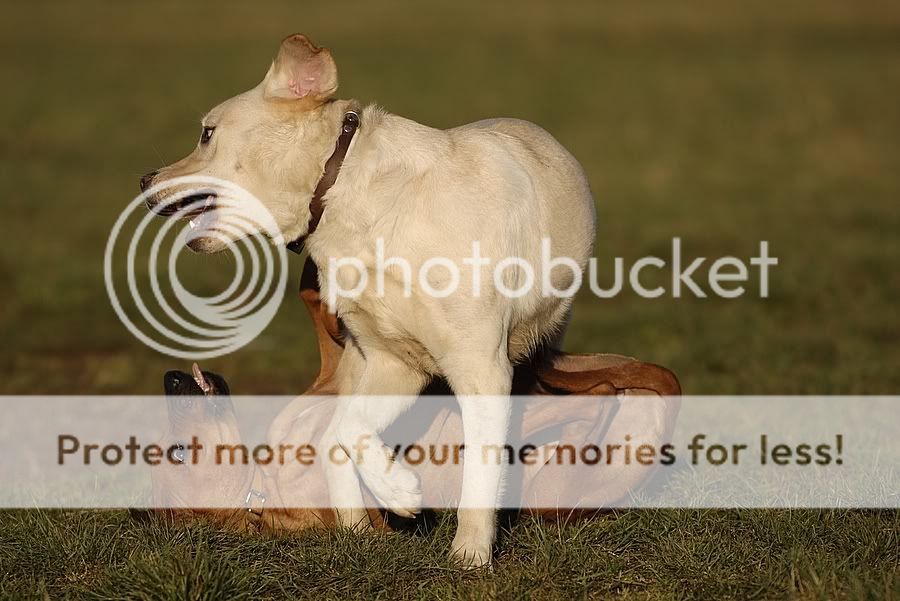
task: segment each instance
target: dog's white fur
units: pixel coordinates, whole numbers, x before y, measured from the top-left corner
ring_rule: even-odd
[[[335,309],[351,334],[339,370],[342,396],[328,436],[348,450],[368,435],[369,451],[350,453],[356,465],[329,467],[329,487],[342,524],[353,525],[367,519],[356,472],[383,505],[403,516],[417,511],[420,496],[415,475],[390,461],[379,447],[379,433],[399,416],[432,376],[445,376],[460,400],[468,459],[465,466],[458,528],[452,553],[470,566],[489,563],[494,535],[494,509],[500,492],[502,467],[478,460],[477,448],[504,443],[509,422],[512,363],[557,340],[570,312],[570,299],[541,296],[541,242],[550,238],[552,257],[572,257],[583,269],[594,241],[594,204],[585,175],[576,160],[546,132],[532,123],[510,119],[486,120],[443,132],[369,106],[359,111],[361,124],[333,187],[325,196],[326,208],[318,228],[307,240],[308,253],[320,268],[323,297],[336,296]],[[192,174],[215,176],[234,181],[259,197],[273,215],[287,241],[306,234],[311,196],[332,151],[345,113],[354,103],[330,99],[337,87],[337,71],[328,50],[314,48],[303,36],[287,37],[262,84],[216,107],[203,122],[216,127],[212,140],[181,161],[160,171],[156,181]],[[430,257],[446,257],[462,267],[476,240],[492,265],[482,266],[480,294],[475,296],[470,272],[463,271],[458,291],[445,299],[425,294],[413,276],[411,296],[403,293],[406,275],[399,267],[388,273],[382,296],[371,283],[359,297],[351,299],[329,294],[329,258],[357,257],[375,278],[377,238],[385,240],[385,257],[402,257],[412,265],[414,277]],[[523,297],[510,299],[496,291],[491,273],[498,260],[518,256],[535,267],[535,286]],[[438,266],[429,271],[429,282],[438,291],[448,283],[449,271]],[[557,289],[567,289],[573,277],[567,269],[556,269],[549,275]],[[201,238],[191,243],[195,250],[212,253],[224,247],[218,240]],[[513,268],[504,271],[506,285],[515,290],[525,274]],[[345,290],[354,287],[355,270],[342,270],[337,275]],[[398,395],[393,401],[367,402],[368,395]]]

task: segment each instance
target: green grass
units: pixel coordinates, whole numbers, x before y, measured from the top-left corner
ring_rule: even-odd
[[[609,6],[591,2],[336,3],[314,7],[301,4],[85,2],[6,4],[0,24],[0,196],[3,208],[0,254],[0,393],[159,393],[162,372],[185,364],[146,349],[120,325],[103,291],[102,254],[112,222],[137,191],[138,175],[187,154],[199,134],[198,119],[210,106],[260,80],[281,36],[299,29],[335,50],[345,96],[378,102],[392,111],[442,128],[500,114],[531,119],[546,127],[581,160],[592,182],[600,219],[596,254],[604,267],[655,252],[666,259],[671,237],[681,236],[687,256],[752,255],[763,238],[782,262],[773,272],[771,298],[643,300],[632,294],[606,301],[580,296],[566,345],[569,350],[621,352],[666,365],[679,375],[688,394],[897,393],[900,388],[900,276],[900,8],[889,2],[694,3],[643,2]],[[249,540],[199,527],[169,530],[132,524],[122,512],[13,513],[0,520],[0,586],[4,592],[94,593],[108,597],[214,597],[221,589],[253,596],[494,596],[667,598],[896,597],[899,549],[896,512],[637,512],[563,531],[526,522],[502,539],[494,574],[464,577],[443,563],[450,525],[425,538],[357,539],[337,536]],[[316,371],[315,348],[303,309],[291,294],[261,338],[230,356],[206,362],[205,368],[226,374],[237,392],[293,394],[305,388]],[[225,258],[185,257],[180,265],[200,289],[215,290],[232,265]],[[292,258],[291,290],[299,280],[300,259]]]
[[[161,522],[146,527],[133,522],[125,512],[31,512],[8,513],[0,532],[5,544],[0,550],[0,593],[116,599],[225,599],[290,598],[317,599],[414,598],[597,598],[650,599],[895,598],[900,582],[896,564],[900,518],[896,512],[743,511],[626,512],[573,526],[546,525],[526,519],[501,533],[501,550],[493,572],[464,573],[448,564],[445,551],[452,537],[453,519],[439,519],[434,532],[357,536],[340,532],[270,538],[229,533],[201,524],[177,528]]]

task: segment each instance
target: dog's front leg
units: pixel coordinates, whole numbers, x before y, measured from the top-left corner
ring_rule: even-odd
[[[401,516],[410,517],[419,510],[421,499],[418,478],[409,470],[393,463],[386,452],[380,433],[413,404],[426,381],[425,375],[388,353],[372,350],[366,352],[364,364],[351,394],[338,399],[335,414],[329,427],[329,439],[334,440],[344,453],[328,464],[328,483],[341,523],[353,525],[366,514],[354,466],[372,493],[383,506]]]
[[[336,430],[336,423],[341,407],[339,399],[334,415],[321,440],[324,460],[324,469],[331,505],[335,510],[339,526],[360,530],[366,530],[372,528],[356,471],[348,455],[339,443]],[[365,359],[357,346],[350,341],[346,346],[338,365],[336,376],[340,398],[352,394],[354,388],[364,372],[366,364]]]
[[[489,359],[477,360],[474,355],[447,361],[444,370],[459,401],[462,416],[465,450],[462,488],[458,513],[458,528],[451,547],[451,557],[466,567],[481,567],[489,564],[496,531],[495,515],[500,495],[506,454],[503,448],[507,440],[511,410],[510,394],[512,370],[503,345],[503,352]]]

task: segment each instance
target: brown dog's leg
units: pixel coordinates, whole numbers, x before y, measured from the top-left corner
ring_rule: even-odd
[[[336,315],[329,312],[326,306],[322,301],[320,293],[317,267],[311,259],[307,258],[302,271],[299,295],[307,309],[313,322],[318,344],[320,359],[320,371],[313,385],[305,394],[336,394],[336,385],[334,381],[334,376],[343,352],[343,342],[340,323]]]
[[[544,430],[559,432],[559,444],[580,448],[586,445],[604,445],[606,440],[618,445],[626,435],[658,446],[672,430],[680,405],[681,387],[675,375],[663,367],[616,355],[571,355],[555,352],[533,368],[533,383],[528,393],[535,396],[530,400],[524,415],[523,436],[532,436]],[[542,509],[539,500],[552,491],[570,504],[588,507],[602,507],[639,488],[653,472],[655,467],[607,465],[591,479],[579,468],[555,467],[556,459],[526,471],[523,491],[528,502],[539,502],[527,511],[551,519],[582,516],[587,512],[554,507],[550,502]],[[640,407],[628,407],[624,412],[621,398],[634,395],[649,397]]]
[[[681,388],[677,378],[670,370],[660,366],[622,357],[606,355],[597,355],[593,361],[590,355],[578,355],[576,361],[564,353],[557,353],[549,361],[538,365],[536,369],[536,384],[532,394],[611,394],[616,390],[635,389],[650,390],[662,396],[677,396],[681,394]],[[576,364],[578,369],[572,370],[559,368],[564,366],[569,368]]]

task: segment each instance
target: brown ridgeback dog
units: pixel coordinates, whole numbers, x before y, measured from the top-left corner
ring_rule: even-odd
[[[680,405],[680,386],[674,374],[665,368],[614,354],[569,354],[557,352],[537,363],[519,366],[515,373],[513,395],[530,395],[515,428],[523,440],[551,431],[548,441],[599,444],[605,440],[622,440],[626,434],[639,436],[642,442],[659,445],[670,436]],[[311,508],[310,499],[328,499],[328,490],[323,468],[289,461],[275,466],[242,465],[225,467],[209,465],[160,465],[152,471],[153,500],[157,507],[174,505],[192,508],[163,510],[179,517],[194,515],[253,529],[294,530],[337,526],[336,513],[331,507]],[[268,440],[271,446],[294,440],[315,445],[332,418],[333,403],[320,397],[337,394],[334,376],[343,348],[340,322],[321,302],[315,265],[307,260],[301,280],[300,296],[312,317],[318,341],[321,364],[318,377],[305,393],[287,405],[270,425]],[[165,381],[171,427],[163,442],[167,446],[196,435],[203,444],[239,444],[241,440],[226,381],[218,375],[200,371],[195,364],[193,373],[168,372]],[[567,481],[564,473],[548,461],[525,468],[520,479],[523,499],[578,498],[580,507],[605,507],[638,490],[651,476],[656,466],[605,466],[600,481],[592,481],[590,494],[583,494],[584,481]],[[436,402],[427,409],[434,414],[429,427],[419,439],[434,442],[462,440],[462,421],[454,404]],[[450,470],[425,462],[416,471],[423,490],[446,499],[458,499],[462,469]],[[553,519],[573,515],[573,509],[538,505],[523,511]],[[624,395],[661,397],[661,402],[628,407],[621,402]],[[369,496],[370,517],[377,527],[388,528],[386,515]],[[234,500],[235,509],[203,509],[208,499]],[[422,394],[450,394],[445,384],[435,383]],[[188,400],[186,396],[205,397],[205,401]],[[578,400],[559,398],[577,394]]]

